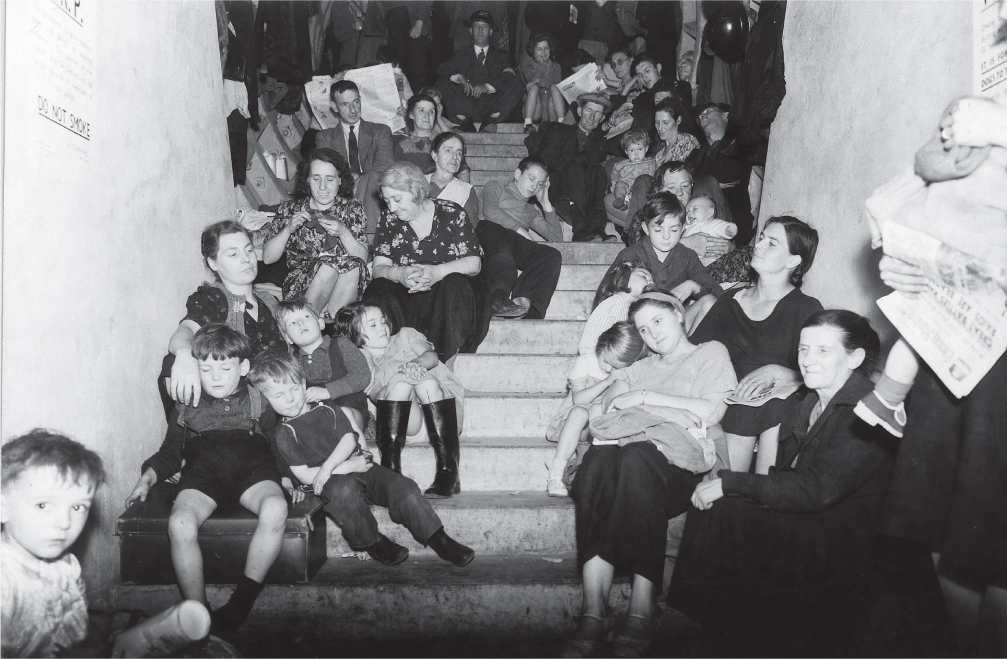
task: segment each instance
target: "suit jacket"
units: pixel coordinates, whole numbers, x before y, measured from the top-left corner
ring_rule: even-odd
[[[607,144],[602,132],[597,129],[590,134],[584,149],[578,148],[578,126],[553,122],[543,123],[543,128],[530,134],[525,141],[529,154],[542,159],[551,174],[567,165],[589,167],[601,164],[607,157]]]
[[[499,93],[508,81],[516,75],[513,69],[505,73],[505,69],[509,68],[508,55],[502,51],[489,47],[487,51],[485,64],[481,65],[477,62],[474,45],[470,45],[455,52],[451,59],[439,65],[437,69],[437,76],[443,78],[449,78],[455,74],[462,74],[472,85],[491,84]]]
[[[390,128],[384,125],[361,120],[359,133],[357,137],[359,162],[362,170],[365,173],[380,169],[393,162],[392,147],[392,134]],[[343,130],[343,125],[341,121],[336,127],[319,132],[316,138],[316,148],[329,148],[335,150],[348,160],[348,157]]]

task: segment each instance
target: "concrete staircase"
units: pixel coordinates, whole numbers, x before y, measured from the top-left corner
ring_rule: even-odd
[[[404,528],[392,523],[385,509],[374,508],[381,532],[410,549],[410,559],[396,568],[340,557],[350,551],[334,523],[327,521],[327,562],[309,585],[267,586],[247,623],[296,634],[354,638],[475,635],[514,638],[560,634],[571,627],[580,609],[580,579],[576,569],[574,511],[571,499],[545,496],[546,466],[556,446],[544,440],[544,431],[564,396],[567,375],[598,283],[622,245],[614,244],[557,243],[565,266],[545,321],[493,321],[478,354],[458,355],[453,368],[468,389],[461,457],[461,495],[432,502],[450,535],[477,550],[476,560],[465,568],[455,568],[415,541]],[[509,179],[519,159],[526,154],[520,125],[504,125],[498,134],[465,134],[473,183],[479,186],[491,179]],[[155,610],[178,601],[178,591],[174,586],[121,586],[117,605]],[[404,473],[424,488],[432,482],[436,461],[428,443],[407,444],[402,459]],[[231,586],[210,586],[211,605],[221,605],[230,594]],[[613,606],[623,611],[627,599],[623,582],[613,592]]]

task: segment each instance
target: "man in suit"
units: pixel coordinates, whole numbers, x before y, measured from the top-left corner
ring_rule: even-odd
[[[508,56],[501,51],[492,49],[489,44],[495,25],[492,15],[483,9],[473,13],[466,23],[472,38],[472,46],[458,51],[449,60],[438,67],[436,88],[442,93],[447,116],[460,125],[460,131],[475,132],[474,121],[483,122],[482,131],[495,132],[497,123],[506,121],[511,112],[521,101],[525,90],[524,86],[512,68],[508,67]]]
[[[378,179],[382,170],[393,161],[391,129],[387,126],[360,120],[361,105],[358,87],[353,81],[342,80],[334,83],[330,89],[330,102],[340,121],[336,127],[321,131],[316,138],[316,148],[327,148],[335,150],[348,160],[355,182],[355,197],[362,203],[367,219],[367,234],[374,235],[381,210],[378,200]]]
[[[607,219],[603,201],[610,181],[602,163],[606,160],[607,142],[599,127],[612,106],[608,98],[600,94],[588,93],[578,97],[579,120],[577,126],[552,122],[544,124],[541,130],[528,136],[525,141],[530,154],[538,158],[547,165],[550,180],[549,197],[559,215],[573,227],[573,241],[596,242],[618,241],[616,237],[604,234]]]

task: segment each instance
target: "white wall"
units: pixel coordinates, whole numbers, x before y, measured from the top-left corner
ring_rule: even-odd
[[[793,1],[788,4],[784,34],[787,92],[772,130],[760,219],[787,212],[810,222],[820,233],[820,249],[804,289],[828,307],[841,307],[868,314],[883,333],[891,331],[873,301],[888,292],[876,274],[879,255],[873,252],[862,204],[872,191],[912,163],[914,153],[929,137],[943,109],[953,98],[970,93],[972,4],[968,2],[857,2]]]
[[[233,197],[213,2],[60,2],[6,4],[5,160],[3,248],[2,436],[5,440],[39,425],[62,431],[101,454],[111,481],[100,493],[88,536],[75,549],[84,565],[92,602],[106,602],[118,577],[118,542],[113,524],[146,456],[158,448],[165,426],[155,381],[170,333],[184,314],[185,298],[204,277],[199,254],[200,228],[233,213]],[[38,114],[39,95],[57,102],[64,86],[71,85],[69,107],[89,123],[89,142]],[[66,42],[76,35],[85,35],[83,44]],[[91,73],[81,60],[90,56]]]

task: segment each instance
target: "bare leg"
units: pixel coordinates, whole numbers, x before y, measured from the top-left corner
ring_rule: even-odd
[[[763,432],[759,435],[758,446],[758,451],[756,455],[756,474],[768,475],[770,466],[775,465],[777,455],[780,426],[778,425]]]
[[[322,313],[328,313],[330,317],[334,318],[340,309],[349,304],[356,301],[358,292],[358,287],[361,273],[358,268],[338,275]]]
[[[747,473],[751,465],[756,438],[753,436],[742,436],[729,433],[725,433],[727,440],[728,451],[731,471]]]
[[[287,513],[287,504],[280,486],[272,481],[262,481],[250,487],[241,495],[239,501],[242,506],[258,516],[258,522],[250,543],[243,575],[261,584],[279,553],[283,543]]]
[[[628,611],[629,614],[634,614],[642,616],[649,620],[653,620],[655,607],[654,588],[653,582],[639,575],[634,575],[632,591]]]
[[[561,463],[565,465],[574,452],[587,427],[589,419],[588,410],[581,407],[574,407],[570,412],[560,431],[556,452],[554,458],[554,463]]]
[[[407,434],[411,436],[417,434],[421,428],[422,420],[422,413],[417,403],[417,399],[414,385],[403,382],[399,382],[385,389],[378,397],[380,399],[398,401],[412,401],[413,403],[410,410]]]
[[[207,495],[195,489],[184,489],[177,495],[169,518],[168,527],[172,561],[183,599],[191,599],[206,604],[203,568],[203,558],[198,542],[198,529],[213,512],[218,505]]]
[[[891,379],[901,383],[913,383],[918,373],[919,365],[917,355],[904,339],[899,338],[893,345],[886,360],[884,372]]]
[[[557,86],[553,85],[550,89],[550,95],[553,108],[559,118],[558,121],[565,123],[574,123],[571,116],[571,121],[566,121],[567,109],[567,104]]]
[[[414,388],[420,403],[427,404],[443,400],[447,397],[437,380],[431,377],[416,384]]]
[[[333,268],[326,264],[322,264],[319,268],[316,273],[304,294],[305,299],[313,311],[319,316],[323,314],[326,305],[340,277],[338,272]]]
[[[604,618],[608,608],[608,602],[614,576],[614,566],[596,555],[584,564],[582,574],[582,595],[583,599],[582,608],[582,613],[589,614]]]
[[[539,97],[536,91],[528,91],[526,97],[524,109],[524,118],[527,120],[534,120],[539,112]]]

